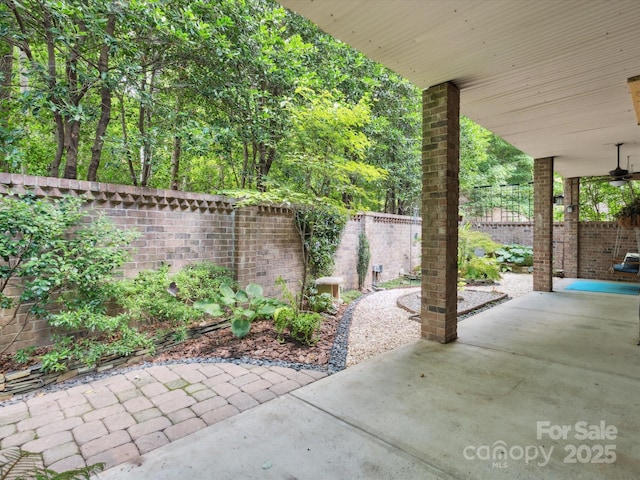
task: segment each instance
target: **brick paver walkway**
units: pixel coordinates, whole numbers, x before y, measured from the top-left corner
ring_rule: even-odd
[[[188,364],[159,365],[114,375],[89,383],[74,386],[68,389],[37,395],[23,402],[0,407],[0,449],[16,446],[28,451],[42,453],[45,467],[60,472],[102,462],[109,468],[124,462],[135,461],[138,456],[196,431],[324,377],[326,373],[310,370],[297,371],[291,368],[242,365],[227,363],[192,363]]]

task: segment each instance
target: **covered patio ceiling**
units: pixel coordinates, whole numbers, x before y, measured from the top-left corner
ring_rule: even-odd
[[[637,0],[477,0],[277,0],[284,6],[310,19],[323,30],[404,76],[421,89],[449,81],[461,88],[461,112],[535,158],[555,157],[555,170],[566,177],[605,175],[616,166],[616,143],[624,143],[620,151],[622,167],[626,167],[627,156],[634,170],[640,171],[640,129],[627,83],[628,78],[640,75],[640,5]]]

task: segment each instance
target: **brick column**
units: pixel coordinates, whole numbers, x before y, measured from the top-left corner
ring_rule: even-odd
[[[579,209],[580,179],[576,177],[565,179],[564,186],[564,261],[563,267],[565,276],[572,278],[578,278],[579,264]]]
[[[235,224],[234,227],[234,277],[240,288],[244,288],[249,282],[255,282],[257,271],[257,253],[259,241],[257,237],[258,229],[257,207],[246,207],[235,210],[234,215]]]
[[[458,233],[459,165],[459,116],[460,94],[458,88],[451,83],[444,83],[423,91],[422,191],[422,298],[421,303],[422,337],[444,343],[454,341],[457,337],[457,257]]]
[[[534,160],[534,230],[533,251],[534,249],[533,291],[552,292],[553,256],[553,211],[552,207],[553,187],[553,157]]]

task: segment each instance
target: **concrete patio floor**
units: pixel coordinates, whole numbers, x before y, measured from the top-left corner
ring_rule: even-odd
[[[506,479],[575,478],[622,479],[637,478],[640,473],[640,356],[638,341],[638,296],[566,291],[556,286],[553,293],[535,292],[502,304],[459,323],[459,341],[446,345],[420,340],[320,380],[143,455],[135,464],[122,464],[98,475],[100,479],[327,479]]]

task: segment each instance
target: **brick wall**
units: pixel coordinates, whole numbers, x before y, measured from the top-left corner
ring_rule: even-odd
[[[567,237],[564,224],[560,223],[554,224],[553,232],[554,268],[561,269],[566,271],[568,266],[574,265],[576,255],[578,268],[576,277],[581,278],[620,281],[638,281],[638,277],[609,272],[613,263],[620,263],[626,252],[636,252],[640,251],[640,246],[634,229],[620,229],[615,222],[580,222],[578,230],[579,234],[577,245],[573,239]],[[499,243],[510,243],[517,239],[516,243],[532,246],[532,229],[530,224],[500,223],[473,223],[474,230],[482,231],[490,235],[493,240]],[[617,237],[619,241],[619,247],[617,253],[615,250]]]
[[[633,229],[619,229],[616,223],[610,222],[582,222],[579,228],[579,246],[580,244],[578,278],[586,278],[606,280],[638,281],[638,276],[610,272],[613,263],[620,263],[627,252],[638,252],[640,244],[636,237],[640,232]],[[616,239],[619,235],[619,250],[615,253]]]
[[[472,225],[473,230],[480,231],[488,234],[495,242],[506,245],[512,244],[516,244],[533,247],[533,224],[529,223],[502,223],[480,222],[473,222]],[[553,230],[553,242],[554,268],[564,270],[574,250],[565,238],[565,229],[563,223],[554,223]]]
[[[371,288],[373,280],[372,265],[382,265],[382,272],[377,275],[377,281],[382,282],[397,278],[404,273],[408,273],[421,264],[421,246],[420,241],[421,219],[412,217],[377,213],[364,213],[355,216],[348,222],[342,236],[341,243],[335,255],[335,266],[334,275],[343,277],[346,288],[355,289],[358,285],[358,280],[356,267],[360,231],[365,232],[370,245],[371,259],[364,287]]]
[[[233,209],[233,199],[218,196],[44,177],[4,174],[0,172],[0,198],[10,190],[16,193],[30,191],[40,197],[61,198],[64,194],[86,198],[84,209],[88,219],[103,213],[119,227],[139,231],[141,236],[134,242],[131,261],[123,267],[125,277],[133,277],[141,270],[158,268],[163,262],[169,264],[174,272],[191,263],[208,260],[231,270],[242,286],[252,282],[260,283],[268,296],[278,296],[281,290],[274,283],[280,275],[295,292],[303,277],[302,248],[290,209],[265,206]],[[335,275],[343,276],[346,289],[357,288],[356,264],[359,232],[365,226],[372,253],[371,263],[383,264],[382,280],[395,278],[401,270],[409,271],[409,244],[414,245],[411,256],[414,267],[420,263],[420,246],[415,237],[420,228],[420,220],[413,221],[408,217],[380,214],[363,214],[356,216],[348,222],[336,255]],[[50,331],[44,321],[34,319],[26,326],[12,350],[35,344],[48,344]],[[26,312],[19,311],[18,322],[0,329],[0,348],[13,339],[26,317]],[[14,312],[1,311],[0,325],[4,325]],[[366,285],[371,286],[371,267]]]
[[[132,258],[123,268],[125,277],[133,277],[141,270],[157,268],[164,262],[170,265],[172,271],[176,271],[185,265],[204,260],[209,260],[233,270],[234,266],[233,221],[231,200],[218,196],[72,180],[11,174],[0,174],[0,197],[10,191],[17,193],[31,192],[39,197],[60,198],[65,195],[81,197],[86,200],[83,208],[89,219],[101,214],[109,218],[120,228],[137,230],[141,236],[133,243]],[[45,323],[40,320],[32,320],[24,329],[12,349],[22,348],[34,343],[41,344],[48,342],[48,330]],[[0,348],[14,337],[24,323],[27,307],[23,306],[14,324],[4,327],[0,332]],[[4,325],[14,312],[1,312],[0,325]]]
[[[254,282],[262,285],[266,296],[280,296],[281,291],[275,282],[278,277],[282,277],[293,292],[298,292],[304,272],[304,266],[302,258],[302,248],[298,232],[293,221],[293,211],[282,208],[252,207],[236,210],[235,250],[237,280],[241,286]]]

